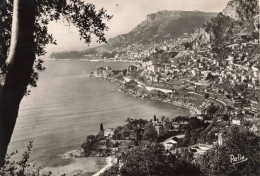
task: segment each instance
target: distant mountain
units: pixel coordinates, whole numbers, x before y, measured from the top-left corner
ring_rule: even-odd
[[[198,11],[169,11],[163,10],[165,11],[160,11],[156,13],[148,14],[145,21],[142,22],[138,25],[130,32],[126,34],[120,35],[114,38],[108,40],[108,43],[95,49],[100,53],[107,52],[112,50],[116,47],[121,47],[119,46],[126,45],[136,43],[148,43],[164,41],[164,40],[176,38],[180,36],[184,33],[192,33],[206,22],[217,15],[217,13],[209,13]],[[85,52],[88,53],[88,50]]]
[[[120,35],[114,38],[109,39],[107,44],[81,52],[80,58],[87,54],[100,53],[109,52],[115,48],[121,46],[125,44],[140,43],[146,43],[164,41],[162,40],[175,38],[180,36],[184,33],[191,33],[203,25],[204,23],[217,15],[217,13],[210,13],[198,11],[171,11],[163,10],[165,11],[160,11],[156,13],[148,14],[145,21],[142,22],[138,25],[130,32],[126,34]],[[66,58],[66,53],[63,52],[61,57],[60,53],[53,53],[50,57],[59,58]],[[69,51],[67,56],[70,56]],[[79,57],[78,52],[76,57]]]
[[[56,53],[52,54],[53,58],[81,58],[85,55],[92,54],[92,55],[99,54],[108,58],[127,51],[130,46],[134,44],[144,44],[145,47],[148,44],[155,44],[163,41],[177,38],[181,36],[185,33],[190,33],[188,41],[192,46],[192,49],[199,48],[205,44],[211,43],[216,44],[218,41],[217,47],[221,46],[222,43],[229,43],[242,36],[252,38],[257,38],[259,35],[258,31],[259,27],[259,4],[258,0],[231,0],[220,14],[197,11],[160,11],[156,13],[148,14],[145,20],[138,25],[128,33],[116,37],[108,40],[108,43],[98,47],[88,49],[82,52],[76,52],[77,55],[72,53],[76,57],[71,57],[70,53]]]
[[[121,35],[109,40],[107,44],[114,46],[120,45],[122,43],[130,43],[139,42],[143,43],[155,41],[156,42],[171,38],[179,37],[184,33],[192,33],[201,26],[207,21],[218,14],[214,13],[208,13],[197,11],[160,11],[158,12],[147,15],[146,20],[141,23],[137,26],[130,32],[126,34]]]

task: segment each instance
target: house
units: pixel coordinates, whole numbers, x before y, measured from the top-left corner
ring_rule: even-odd
[[[106,129],[104,132],[104,136],[106,137],[109,137],[113,135],[115,130],[114,128],[109,128],[110,129]]]
[[[252,111],[255,112],[255,113],[260,111],[260,104],[255,100],[251,100],[250,105]]]
[[[223,140],[222,133],[218,133],[218,144],[220,147],[223,143]]]
[[[172,125],[173,128],[176,129],[180,128],[180,123],[177,122],[173,122]]]
[[[156,130],[158,135],[159,135],[163,132],[163,128],[162,124],[157,124],[155,127]]]
[[[194,158],[196,158],[201,155],[202,155],[209,150],[213,148],[213,145],[200,144],[198,145],[191,146],[190,151],[194,154]],[[215,143],[214,141],[213,144]]]
[[[197,119],[202,120],[206,119],[205,118],[205,115],[203,114],[198,114],[197,117]]]
[[[155,73],[157,71],[157,67],[158,65],[155,59],[152,59],[152,60],[148,58],[147,58],[143,60],[142,64],[143,68],[147,70],[148,71]]]
[[[259,131],[258,127],[254,124],[249,130],[254,133],[257,134]]]
[[[127,70],[127,72],[131,73],[132,72],[136,71],[137,70],[137,66],[131,65],[130,65]]]
[[[192,68],[191,73],[194,77],[197,76],[197,75],[199,71],[198,69],[193,69]]]
[[[241,124],[241,120],[237,118],[233,119],[232,120],[232,124],[236,125],[240,125]]]
[[[177,146],[177,142],[175,140],[171,139],[169,140],[167,140],[162,143],[166,151],[167,150],[171,150],[176,148]]]

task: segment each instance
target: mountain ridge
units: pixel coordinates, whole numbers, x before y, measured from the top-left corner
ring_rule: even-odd
[[[257,0],[230,0],[227,4],[223,11],[219,13],[196,11],[164,10],[148,14],[145,20],[132,29],[129,33],[119,35],[108,40],[108,43],[94,48],[90,48],[80,53],[82,58],[86,55],[91,55],[97,58],[102,58],[104,53],[115,53],[107,57],[114,57],[118,53],[126,53],[134,47],[133,53],[137,53],[141,50],[147,50],[147,46],[149,45],[150,49],[157,47],[160,42],[168,41],[173,46],[173,40],[179,37],[182,38],[184,33],[184,38],[189,38],[185,41],[192,45],[192,49],[198,48],[202,45],[206,44],[212,41],[216,36],[224,38],[230,34],[226,32],[234,32],[240,35],[249,35],[258,30],[259,22],[259,4]],[[232,22],[232,24],[226,24],[224,20]],[[214,28],[220,28],[218,29],[223,32],[223,34]],[[135,47],[141,44],[142,48]],[[225,26],[218,26],[218,23]],[[96,55],[100,53],[100,57]],[[227,31],[223,30],[223,29],[229,30]],[[55,57],[54,53],[53,57]]]
[[[184,11],[176,10],[172,11],[166,10],[162,10],[164,11],[159,11],[155,13],[151,13],[147,15],[145,20],[139,24],[128,33],[127,34],[123,34],[108,40],[108,44],[112,45],[119,41],[119,40],[123,40],[123,43],[131,43],[133,39],[136,41],[146,42],[151,41],[151,37],[158,38],[166,38],[170,36],[173,38],[177,37],[185,33],[189,33],[193,32],[198,28],[205,22],[218,14],[213,12],[191,11]]]
[[[117,47],[134,43],[148,43],[157,42],[169,39],[173,39],[180,36],[184,33],[191,33],[196,31],[200,27],[207,21],[213,17],[217,15],[217,13],[213,12],[192,11],[170,10],[164,10],[148,14],[145,20],[140,23],[129,32],[125,34],[122,34],[112,38],[108,39],[107,43],[98,47],[90,48],[82,52],[81,57],[84,57],[84,55],[101,53],[110,52]],[[53,58],[57,57],[59,53],[50,54]],[[66,54],[63,54],[62,57],[66,57]]]

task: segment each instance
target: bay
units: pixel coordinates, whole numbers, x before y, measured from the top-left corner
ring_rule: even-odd
[[[104,158],[63,159],[59,156],[71,150],[79,149],[88,134],[96,134],[99,130],[100,123],[104,123],[104,128],[116,127],[125,124],[126,118],[138,118],[151,119],[155,113],[158,117],[163,116],[171,118],[181,115],[189,115],[189,110],[162,102],[136,98],[118,91],[118,85],[111,82],[88,77],[90,72],[101,66],[110,66],[114,69],[122,69],[134,63],[96,62],[90,62],[82,60],[60,60],[56,61],[46,61],[45,64],[47,70],[40,74],[40,79],[36,88],[31,88],[31,94],[23,99],[20,108],[17,122],[8,151],[11,152],[17,150],[21,153],[25,150],[29,140],[33,141],[33,149],[30,160],[53,170],[57,169],[59,173],[64,172],[72,172],[76,170],[82,170],[85,174],[90,175],[98,171],[106,164]]]

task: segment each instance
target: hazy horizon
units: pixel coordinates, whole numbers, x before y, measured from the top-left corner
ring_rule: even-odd
[[[185,0],[187,1],[179,0],[133,0],[129,1],[125,0],[85,0],[87,3],[91,3],[95,5],[97,10],[102,8],[106,9],[108,14],[113,15],[113,18],[107,23],[110,29],[106,31],[106,35],[105,35],[107,39],[115,37],[118,35],[124,34],[129,32],[136,26],[140,23],[145,20],[146,16],[151,13],[155,13],[162,10],[171,10],[192,11],[215,12],[221,12],[226,6],[229,0]],[[49,26],[49,33],[53,34],[54,37],[57,41],[57,45],[49,45],[46,47],[47,55],[51,54],[52,52],[71,51],[80,51],[85,50],[91,47],[94,47],[99,45],[94,37],[89,46],[80,40],[79,34],[77,30],[73,25],[68,25],[61,20],[57,22],[51,22]]]

